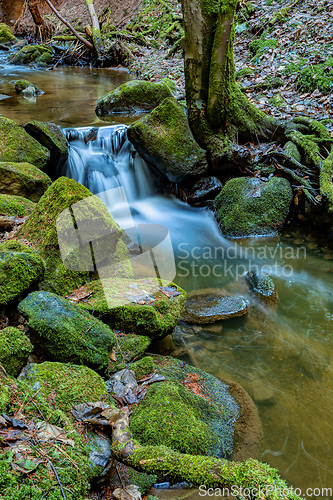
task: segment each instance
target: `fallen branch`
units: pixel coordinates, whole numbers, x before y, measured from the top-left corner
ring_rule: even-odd
[[[70,29],[75,36],[91,50],[95,49],[94,48],[92,44],[78,33],[71,25],[71,24],[64,19],[49,0],[45,0],[45,1],[58,18]]]

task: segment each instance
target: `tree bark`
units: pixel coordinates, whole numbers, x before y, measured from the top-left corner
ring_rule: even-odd
[[[103,61],[105,53],[104,45],[102,39],[98,17],[95,11],[94,7],[93,0],[86,0],[86,3],[91,21],[92,25],[92,38],[95,50],[98,64]]]
[[[39,8],[39,0],[28,0],[28,7],[36,27],[36,34],[40,34],[39,35],[41,39],[45,38],[46,39],[51,36],[53,31],[53,27],[44,19],[40,13]]]

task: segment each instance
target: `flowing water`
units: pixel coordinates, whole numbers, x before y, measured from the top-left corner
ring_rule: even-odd
[[[71,155],[61,173],[84,184],[95,194],[105,192],[101,196],[122,227],[127,228],[132,224],[161,224],[169,230],[177,264],[175,281],[189,292],[202,289],[218,289],[243,296],[251,302],[251,312],[246,316],[206,326],[179,324],[175,336],[176,345],[173,354],[217,376],[232,379],[241,384],[256,400],[264,431],[263,459],[279,469],[284,478],[295,487],[301,488],[304,496],[307,488],[318,488],[315,496],[330,497],[330,491],[322,492],[321,488],[333,488],[332,414],[333,408],[333,377],[331,360],[333,356],[333,253],[327,235],[321,238],[308,232],[296,231],[277,237],[229,241],[222,236],[210,211],[192,208],[176,199],[156,193],[153,187],[151,170],[128,143],[125,126],[119,125],[100,128],[91,134],[91,125],[102,125],[93,115],[94,99],[130,77],[126,75],[93,70],[72,68],[49,72],[24,72],[20,69],[7,66],[1,70],[2,79],[8,80],[24,77],[41,87],[63,89],[48,98],[48,111],[35,103],[20,104],[17,97],[12,97],[12,107],[6,100],[0,101],[0,112],[20,123],[32,119],[53,120],[63,126],[71,143]],[[278,308],[261,305],[251,297],[241,276],[245,270],[256,265],[273,276],[279,296]],[[105,191],[123,186],[126,197],[116,201]]]

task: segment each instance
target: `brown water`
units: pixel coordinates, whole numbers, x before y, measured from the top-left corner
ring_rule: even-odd
[[[313,235],[293,234],[278,238],[237,241],[238,257],[224,257],[227,264],[250,266],[249,258],[253,264],[269,265],[279,296],[278,309],[262,307],[250,297],[242,281],[230,276],[226,280],[206,271],[224,260],[220,256],[209,258],[205,249],[213,230],[207,218],[207,235],[199,234],[193,222],[196,213],[179,206],[179,214],[187,221],[183,229],[178,227],[179,221],[175,212],[165,208],[161,222],[178,233],[178,275],[175,281],[188,290],[216,287],[244,296],[251,301],[252,312],[247,316],[204,327],[181,324],[175,337],[178,345],[175,355],[217,376],[232,379],[239,383],[256,399],[264,431],[263,459],[279,469],[280,473],[295,487],[301,488],[305,497],[307,488],[333,488],[333,428],[332,424],[333,392],[333,252],[326,237],[319,241]],[[11,96],[0,100],[0,113],[20,124],[32,119],[47,121],[51,120],[63,127],[98,126],[106,124],[94,116],[95,100],[132,77],[123,70],[76,68],[57,68],[52,71],[38,71],[4,64],[0,69],[0,93]],[[16,95],[10,81],[21,78],[28,79],[46,93],[31,100]],[[194,256],[184,265],[184,248],[191,251],[191,241],[197,248]],[[183,271],[193,262],[197,265],[196,277]],[[190,243],[189,247],[180,246],[185,239],[185,229],[189,234],[186,241]],[[118,117],[113,123],[127,123],[123,117]],[[148,203],[146,216],[153,211]],[[143,201],[137,207],[144,212]],[[244,258],[244,248],[251,250]],[[325,493],[320,497],[331,497]],[[178,210],[174,203],[172,210]]]

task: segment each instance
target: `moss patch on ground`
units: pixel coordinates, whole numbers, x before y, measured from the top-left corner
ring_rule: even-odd
[[[316,89],[322,92],[332,92],[333,86],[333,58],[328,58],[324,63],[318,64],[314,64],[306,67],[301,70],[297,78],[297,87],[304,92],[312,92]]]
[[[34,165],[42,170],[46,167],[50,157],[50,152],[28,134],[24,129],[8,118],[0,117],[0,162],[15,162],[19,163],[26,162]]]
[[[0,304],[5,305],[39,283],[43,278],[45,270],[45,265],[43,260],[36,251],[16,241],[9,240],[0,244],[0,281],[1,285],[0,294]]]
[[[293,197],[290,183],[284,178],[273,177],[269,182],[265,183],[256,178],[241,177],[232,179],[227,182],[215,200],[214,205],[216,218],[220,226],[224,235],[228,237],[243,237],[263,235],[275,235],[282,227],[288,214],[291,202]]]
[[[133,332],[154,338],[163,337],[172,332],[176,325],[185,301],[186,293],[174,283],[162,282],[161,287],[154,279],[145,279],[135,280],[117,278],[103,281],[103,288],[100,280],[87,283],[86,288],[91,297],[84,303],[80,303],[80,307],[86,308],[105,315],[104,320],[114,328],[127,333]],[[171,286],[174,291],[180,294],[170,298],[163,293],[163,287]]]
[[[17,216],[22,217],[30,214],[33,210],[35,206],[35,203],[20,196],[8,195],[4,194],[0,194],[0,214],[7,216]]]
[[[19,304],[18,309],[28,320],[28,324],[38,337],[37,341],[56,361],[67,362],[89,366],[100,371],[105,370],[108,365],[111,351],[116,341],[113,331],[106,325],[86,311],[77,307],[67,300],[49,292],[33,292]]]
[[[206,153],[197,143],[194,138],[190,129],[185,111],[185,107],[172,98],[168,98],[153,110],[148,117],[141,118],[132,124],[128,129],[128,138],[143,157],[155,168],[172,182],[178,182],[187,177],[201,176],[206,172],[208,165],[206,157]]]
[[[37,202],[52,183],[51,179],[37,167],[31,164],[27,163],[0,162],[0,192],[3,194],[21,196],[35,202]]]
[[[33,350],[33,346],[27,336],[23,332],[16,328],[8,327],[1,331],[0,332],[0,362],[4,367],[9,375],[15,377],[17,376],[24,365],[29,355]]]

